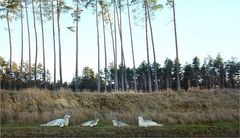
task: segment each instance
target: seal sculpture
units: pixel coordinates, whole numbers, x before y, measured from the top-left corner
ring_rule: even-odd
[[[138,117],[138,123],[140,127],[144,127],[155,126],[164,126],[161,124],[159,124],[151,120],[145,120],[141,117]]]
[[[49,122],[45,124],[39,125],[42,126],[57,126],[61,127],[68,126],[69,122],[70,115],[65,115],[63,119],[56,119]]]
[[[112,120],[113,126],[120,127],[128,127],[129,125],[121,121],[116,120]]]
[[[82,123],[81,126],[90,126],[91,127],[96,126],[99,120],[100,119],[94,119],[96,120],[92,120]]]

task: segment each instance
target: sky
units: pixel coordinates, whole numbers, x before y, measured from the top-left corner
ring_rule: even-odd
[[[209,56],[215,57],[219,52],[224,60],[228,60],[232,57],[240,58],[240,53],[239,51],[240,45],[239,41],[240,37],[240,0],[175,0],[176,6],[176,15],[179,55],[180,64],[192,63],[192,59],[196,56],[199,57],[202,64],[205,57]],[[157,62],[163,66],[165,58],[175,59],[175,50],[174,35],[172,9],[166,6],[162,10],[155,13],[152,22],[156,55]],[[97,73],[97,48],[95,16],[91,10],[85,10],[81,16],[81,20],[79,24],[79,72],[81,76],[83,67],[89,66]],[[62,53],[63,81],[70,82],[74,76],[75,70],[75,51],[76,47],[75,40],[75,33],[68,30],[67,27],[73,25],[73,21],[69,12],[61,15],[61,33]],[[139,20],[133,20],[133,40],[135,55],[136,66],[138,66],[142,61],[147,59],[145,33],[144,26],[144,22],[141,18],[142,15],[138,15]],[[52,29],[51,21],[44,22],[46,58],[46,68],[48,68],[53,78],[53,52]],[[11,23],[11,27],[13,51],[12,59],[20,65],[21,47],[20,20],[13,20]],[[123,19],[123,45],[126,62],[126,66],[132,67],[132,61],[130,37],[128,25],[127,12],[128,11],[124,10]],[[6,20],[2,19],[0,22],[0,56],[4,57],[6,61],[9,60],[9,48],[7,26]],[[110,29],[107,27],[106,37],[107,43],[107,62],[109,63],[113,61],[113,55],[112,50]],[[31,32],[31,49],[32,63],[34,63],[35,53],[35,41],[31,10],[29,9],[30,24]],[[102,22],[100,22],[99,27],[100,31],[101,69],[104,69],[104,51],[102,27]],[[38,19],[37,23],[39,46],[38,57],[38,61],[42,63],[42,54],[40,26],[40,22]],[[28,52],[27,29],[25,24],[24,26],[24,61],[28,60]],[[153,54],[151,44],[151,40],[149,39],[150,62],[153,63]],[[58,49],[57,47],[57,79],[59,79]],[[118,44],[118,65],[120,62],[120,42]],[[164,0],[160,3],[165,3],[165,0]],[[26,24],[26,18],[23,19]],[[118,36],[118,42],[119,42],[119,34]]]

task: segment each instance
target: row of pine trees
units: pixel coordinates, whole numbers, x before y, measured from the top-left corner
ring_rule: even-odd
[[[147,91],[151,92],[171,88],[179,91],[181,86],[185,88],[194,86],[195,87],[200,86],[200,81],[205,84],[201,88],[210,88],[218,86],[222,87],[226,87],[225,81],[228,75],[223,76],[223,72],[219,74],[219,70],[214,72],[219,76],[212,78],[207,78],[213,75],[206,75],[197,74],[193,71],[185,71],[185,67],[181,69],[179,62],[175,10],[175,5],[174,0],[167,0],[167,3],[162,3],[158,0],[73,0],[71,5],[67,5],[67,0],[6,0],[0,2],[0,16],[2,20],[6,20],[7,24],[9,40],[9,61],[6,68],[6,62],[3,58],[1,65],[1,74],[2,88],[18,88],[33,87],[50,88],[55,90],[61,87],[70,87],[76,91],[84,89],[95,90],[99,92],[109,90],[116,91],[120,90],[125,91],[131,89],[135,91]],[[98,71],[96,74],[90,69],[93,75],[91,83],[85,84],[83,80],[85,75],[79,76],[78,64],[79,26],[80,18],[82,12],[89,8],[93,10],[96,17],[97,46],[98,56]],[[164,67],[161,69],[156,60],[153,29],[152,22],[152,16],[154,12],[163,8],[163,5],[166,5],[172,9],[173,20],[176,51],[176,58],[173,63],[170,59],[166,59],[166,63],[165,73],[163,73]],[[62,72],[61,29],[61,15],[67,12],[71,14],[74,22],[73,26],[68,27],[69,30],[76,33],[76,64],[75,75],[73,80],[70,85],[63,83]],[[138,13],[144,16],[146,43],[146,54],[147,52],[146,62],[143,62],[137,69],[135,66],[134,46],[132,24],[132,18],[133,11],[142,11]],[[12,47],[11,22],[16,18],[21,20],[21,61],[20,66],[14,69],[14,65],[12,61]],[[52,23],[52,36],[53,42],[52,46],[54,61],[52,61],[54,66],[53,83],[50,82],[50,75],[45,64],[45,51],[44,22],[48,21]],[[126,67],[125,62],[122,20],[123,9],[127,9],[128,23],[130,32],[133,68]],[[114,58],[110,70],[108,67],[106,44],[106,29],[107,25],[110,29],[112,46]],[[100,68],[100,43],[99,36],[102,35],[104,40],[104,67]],[[29,56],[28,63],[24,62],[23,56],[24,52],[23,39],[26,33],[28,38],[28,51]],[[34,29],[35,53],[35,57],[34,64],[31,60],[31,49],[33,46],[30,37],[30,29]],[[39,64],[38,53],[38,48],[42,48],[43,54],[42,64]],[[58,52],[59,70],[59,81],[57,81],[56,66],[57,59],[56,54]],[[153,63],[150,62],[149,55],[150,43],[153,50]],[[29,27],[29,19],[33,19],[34,28]],[[102,22],[103,35],[99,33],[100,26],[98,22]],[[120,54],[121,60],[117,61],[117,54]],[[23,26],[26,21],[27,31],[25,31]],[[37,27],[36,23],[39,19],[41,25]],[[235,81],[231,88],[235,88],[237,84]],[[216,78],[218,78],[218,84],[215,83]],[[41,32],[37,31],[40,26]],[[42,39],[38,40],[40,34]],[[121,50],[117,51],[119,45]],[[39,40],[42,45],[38,45]],[[57,46],[59,51],[55,51]],[[84,68],[84,72],[89,68]],[[187,75],[183,73],[188,72]],[[172,68],[167,68],[169,66]]]
[[[119,32],[120,45],[121,49],[120,53],[121,57],[121,66],[123,67],[121,70],[121,89],[124,89],[124,82],[127,87],[127,83],[123,81],[124,75],[126,78],[126,70],[122,34],[122,12],[123,8],[127,8],[131,41],[134,78],[134,90],[137,91],[137,86],[135,65],[134,52],[134,47],[132,37],[132,29],[130,7],[134,5],[138,9],[143,9],[142,13],[145,19],[146,41],[147,60],[148,68],[148,86],[150,93],[152,90],[151,76],[150,69],[148,33],[150,27],[150,31],[154,58],[154,63],[156,63],[156,59],[153,36],[151,21],[151,13],[164,7],[156,0],[145,0],[141,1],[131,0],[83,0],[73,0],[72,6],[66,5],[66,0],[7,0],[5,1],[0,1],[0,5],[1,19],[6,19],[7,21],[9,38],[10,60],[10,66],[9,77],[12,73],[12,43],[10,22],[13,18],[20,17],[21,21],[21,35],[22,39],[21,44],[21,60],[19,80],[23,80],[23,74],[22,70],[23,66],[23,38],[24,34],[23,25],[24,16],[26,17],[28,32],[27,34],[29,42],[29,68],[31,67],[31,47],[29,21],[29,14],[28,10],[30,6],[32,9],[32,13],[34,26],[35,44],[35,60],[34,64],[37,65],[38,61],[38,48],[40,47],[38,44],[38,35],[41,35],[42,40],[43,61],[42,59],[43,67],[43,82],[46,83],[45,49],[44,30],[44,18],[51,19],[52,23],[54,63],[54,75],[53,79],[54,87],[56,86],[56,46],[58,41],[59,57],[59,66],[60,86],[63,86],[62,79],[61,45],[61,30],[60,21],[61,13],[70,11],[75,25],[67,28],[76,33],[76,67],[75,78],[78,78],[78,40],[79,24],[81,13],[87,8],[91,8],[95,11],[96,19],[97,42],[98,52],[98,73],[97,90],[101,91],[100,64],[99,24],[99,20],[102,20],[103,29],[105,64],[104,69],[104,73],[106,76],[107,66],[107,60],[105,27],[109,23],[111,32],[114,59],[115,79],[115,92],[119,89],[118,85],[117,64],[117,54],[119,53],[117,50],[117,32]],[[177,38],[176,33],[175,10],[174,0],[170,0],[166,3],[171,6],[173,10],[176,46],[176,60],[178,64]],[[36,20],[36,16],[40,16],[41,32],[37,32]],[[33,76],[36,86],[37,78],[37,66],[34,66],[34,70],[29,69],[29,74],[33,71],[35,76]],[[157,92],[158,85],[157,80],[157,73],[156,71],[154,76],[155,80],[154,83]],[[180,89],[179,76],[177,74],[178,86],[178,90]],[[78,90],[78,80],[75,83],[75,90]],[[59,39],[55,40],[55,33],[56,31]],[[57,23],[54,22],[55,15],[57,19]],[[107,80],[105,75],[105,83],[106,85]],[[57,25],[57,32],[55,29],[56,23]],[[31,74],[29,80],[32,80]],[[108,87],[105,85],[105,91]],[[25,10],[25,16],[23,14]]]

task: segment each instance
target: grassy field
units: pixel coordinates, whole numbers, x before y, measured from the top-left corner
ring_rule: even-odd
[[[114,127],[109,123],[103,122],[99,122],[98,126],[92,128],[75,126],[71,126],[63,128],[54,127],[50,128],[35,126],[12,126],[7,125],[2,127],[1,137],[57,137],[61,136],[68,137],[173,137],[180,136],[184,137],[189,136],[204,137],[202,136],[209,137],[239,137],[239,122],[223,121],[219,121],[217,122],[211,122],[202,124],[190,124],[186,125],[182,124],[166,124],[162,127],[155,127],[141,128],[136,125],[130,127],[124,128],[120,128]]]
[[[232,136],[236,137],[240,136],[239,132],[240,126],[240,90],[194,90],[187,92],[178,92],[167,91],[156,93],[103,93],[99,94],[86,92],[82,93],[74,93],[69,91],[63,90],[59,92],[48,91],[44,91],[36,89],[28,89],[20,91],[1,91],[1,137],[9,137],[20,136],[24,137],[29,136],[80,136],[84,137],[89,136],[96,137],[101,136],[136,137],[163,136],[167,137],[176,136],[206,136],[225,137]],[[70,126],[65,128],[41,128],[39,125],[53,119],[62,118],[64,114],[71,114]],[[147,119],[151,119],[164,125],[160,127],[141,128],[137,126],[137,116],[142,116]],[[82,122],[97,118],[101,120],[96,128],[90,128],[78,127]],[[132,126],[127,128],[118,128],[112,127],[111,120],[114,119],[122,120]]]

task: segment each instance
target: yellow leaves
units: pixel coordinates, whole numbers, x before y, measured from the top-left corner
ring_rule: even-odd
[[[14,62],[13,61],[12,70],[14,72],[18,72],[18,67],[16,63]]]
[[[20,5],[17,3],[12,3],[14,4],[10,4],[6,6],[6,8],[11,9],[15,9]]]
[[[157,3],[157,0],[151,0],[152,3]]]
[[[158,4],[153,6],[152,5],[151,10],[158,10],[163,8],[164,7],[160,4]]]

